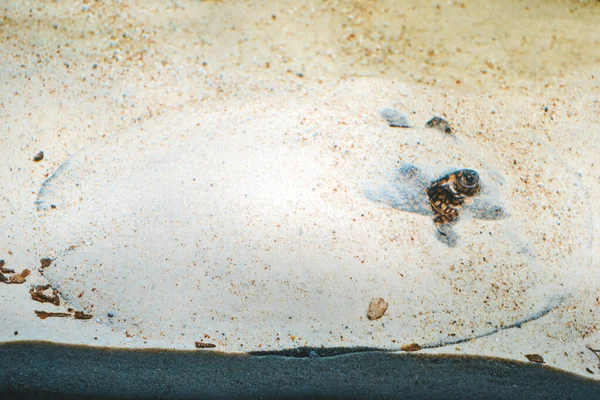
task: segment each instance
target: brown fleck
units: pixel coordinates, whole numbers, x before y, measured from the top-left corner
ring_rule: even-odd
[[[69,317],[72,315],[68,313],[53,312],[49,312],[34,310],[35,314],[41,319],[45,319],[49,317]]]
[[[30,289],[30,294],[32,299],[39,302],[44,303],[48,302],[56,306],[60,306],[60,300],[58,296],[58,291],[54,289],[52,295],[49,295],[42,293],[46,290],[52,287],[49,285],[44,285],[42,286],[32,286]]]
[[[410,352],[418,351],[422,350],[422,348],[419,344],[415,343],[412,343],[407,345],[401,346],[401,350],[403,351]]]
[[[209,343],[199,342],[195,342],[195,347],[198,348],[215,348],[216,346],[215,344]]]
[[[538,354],[526,354],[525,356],[530,362],[541,363],[545,363],[545,362],[542,356]]]
[[[44,159],[44,155],[43,151],[39,151],[33,158],[33,161],[38,162]]]
[[[0,272],[3,273],[13,274],[15,271],[12,269],[1,267],[0,268]]]
[[[46,268],[51,265],[51,264],[53,260],[50,258],[43,258],[40,260],[41,266],[42,268]]]
[[[28,275],[30,275],[30,271],[28,269],[24,269],[20,274],[16,274],[11,276],[9,279],[10,283],[17,284],[21,284],[25,282]]]
[[[371,300],[368,309],[367,314],[368,320],[377,320],[383,316],[388,307],[388,303],[382,298],[375,298]]]
[[[75,311],[73,315],[73,318],[76,319],[80,319],[85,320],[90,319],[94,316],[90,314],[86,314],[82,311]]]

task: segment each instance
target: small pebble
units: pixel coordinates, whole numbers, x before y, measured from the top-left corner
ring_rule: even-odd
[[[33,158],[33,161],[38,162],[44,159],[44,155],[43,151],[39,151]]]
[[[452,134],[454,133],[449,123],[441,117],[436,116],[426,122],[425,127],[427,128],[431,128],[436,129],[444,133],[448,134]]]
[[[393,109],[384,109],[380,111],[380,115],[385,118],[388,123],[390,127],[411,128],[410,122],[406,116]]]
[[[195,342],[195,347],[198,348],[215,348],[216,346],[215,344],[202,342]]]
[[[545,362],[542,356],[538,354],[526,354],[525,356],[530,362],[539,363],[545,363]]]
[[[382,298],[375,298],[371,300],[368,309],[367,316],[369,320],[377,320],[383,316],[388,307],[388,303]]]
[[[412,343],[407,345],[401,346],[401,350],[407,352],[411,352],[418,351],[422,350],[422,348],[419,344],[415,343]]]
[[[42,268],[46,268],[51,265],[52,261],[52,259],[48,258],[43,258],[40,260],[41,266]]]

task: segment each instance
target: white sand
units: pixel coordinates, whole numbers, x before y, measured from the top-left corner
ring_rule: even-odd
[[[160,6],[82,4],[70,10],[33,6],[8,6],[1,79],[6,130],[1,137],[0,248],[9,268],[34,270],[24,285],[0,285],[0,295],[7,306],[0,317],[0,340],[32,339],[114,346],[189,348],[198,340],[214,343],[225,352],[305,346],[372,346],[392,349],[413,342],[427,346],[485,334],[559,305],[540,319],[465,343],[424,350],[428,352],[494,355],[523,360],[526,353],[541,353],[548,364],[593,377],[600,373],[597,357],[585,347],[600,348],[597,254],[598,176],[598,67],[590,67],[594,48],[569,58],[568,53],[598,39],[599,30],[586,22],[599,8],[574,2],[563,5],[578,9],[555,28],[567,36],[554,39],[556,49],[540,51],[540,59],[551,62],[534,74],[529,57],[518,52],[538,46],[525,39],[509,65],[495,69],[499,76],[471,79],[480,53],[502,62],[501,54],[479,44],[502,32],[480,32],[474,41],[454,37],[465,59],[447,55],[447,65],[423,68],[418,57],[405,52],[406,62],[388,55],[381,61],[331,37],[351,20],[363,49],[370,45],[393,48],[398,25],[386,27],[381,12],[346,3],[338,11],[314,10],[308,5],[277,4],[271,11],[252,4],[193,3],[180,10],[152,11]],[[461,244],[453,250],[436,240],[430,217],[379,205],[364,197],[363,182],[385,185],[398,156],[428,168],[473,165],[496,174],[503,183],[492,198],[504,202],[512,217],[494,222],[465,217],[457,227]],[[405,111],[416,127],[438,113],[453,122],[462,145],[446,145],[433,131],[389,129],[377,111],[387,106]],[[29,299],[29,284],[51,284],[62,292],[63,306],[42,305]],[[93,320],[38,319],[32,310],[64,311],[68,306],[94,314]],[[365,318],[370,298],[383,296],[391,305],[383,319],[373,323]],[[433,18],[438,11],[407,7],[404,22]],[[411,79],[406,70],[437,79],[433,87],[402,83]],[[69,163],[47,190],[38,200],[41,184],[65,162]],[[537,10],[536,19],[554,20],[560,4]],[[335,79],[350,73],[374,72],[383,79]],[[466,8],[443,6],[451,15],[467,10],[462,18],[474,18],[469,3]],[[56,258],[43,276],[37,271],[40,257]],[[272,40],[278,22],[289,32],[278,43]],[[388,33],[388,37],[368,36],[367,25]],[[511,48],[516,33],[509,31],[503,52]],[[41,149],[46,157],[37,164],[30,159]],[[576,36],[576,26],[586,26],[586,35]],[[475,27],[464,34],[473,38]]]

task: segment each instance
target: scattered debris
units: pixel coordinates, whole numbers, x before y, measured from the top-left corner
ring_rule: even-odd
[[[43,151],[39,151],[33,158],[33,161],[38,162],[44,159],[44,155]]]
[[[80,319],[85,320],[90,319],[94,316],[90,314],[86,314],[82,311],[74,311],[73,318],[76,319]]]
[[[447,121],[440,117],[435,116],[426,123],[425,126],[427,128],[431,128],[436,129],[444,133],[448,134],[452,134],[454,133],[450,125]]]
[[[209,343],[199,342],[195,342],[195,347],[198,348],[215,348],[216,346],[215,344]]]
[[[0,273],[5,273],[10,274],[14,273],[14,271],[13,269],[5,268],[5,261],[2,259],[0,259]],[[1,281],[1,277],[0,279]]]
[[[388,123],[390,127],[411,128],[411,126],[407,116],[399,113],[399,112],[393,109],[384,109],[380,111],[380,115],[385,118]]]
[[[382,317],[386,311],[388,307],[388,303],[382,298],[373,298],[370,303],[367,312],[367,316],[369,320],[376,320]]]
[[[539,363],[545,363],[545,362],[542,356],[538,354],[526,354],[525,356],[530,362]]]
[[[30,275],[30,270],[28,269],[24,269],[20,274],[16,274],[11,276],[9,279],[9,283],[17,284],[21,284],[25,282],[26,281],[26,277]]]
[[[0,274],[0,282],[7,282],[8,280],[8,278],[4,275],[1,273]]]
[[[55,305],[56,306],[60,306],[60,300],[58,295],[58,291],[55,289],[52,290],[52,295],[48,295],[43,293],[45,291],[52,288],[48,283],[47,285],[31,286],[30,291],[31,298],[36,301],[43,303],[47,302]]]
[[[42,268],[46,268],[51,265],[51,264],[53,260],[50,258],[43,258],[40,260],[41,266]]]
[[[405,345],[401,347],[401,350],[407,352],[411,352],[418,351],[422,350],[422,348],[419,344],[415,343],[410,343],[412,344]]]
[[[591,374],[595,374],[594,373],[590,368],[586,367],[586,371]]]
[[[67,313],[53,312],[49,312],[34,310],[35,314],[41,319],[45,319],[51,317],[71,317],[71,314]]]

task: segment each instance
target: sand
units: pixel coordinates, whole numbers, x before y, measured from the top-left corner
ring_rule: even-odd
[[[9,269],[33,271],[24,285],[1,285],[0,341],[39,340],[118,347],[191,349],[196,341],[215,343],[224,352],[280,349],[301,346],[362,346],[395,349],[415,341],[428,353],[489,355],[524,360],[524,354],[541,354],[547,364],[594,378],[600,373],[597,356],[587,348],[600,349],[597,255],[598,176],[598,67],[600,30],[593,22],[600,12],[596,2],[544,2],[534,7],[512,1],[510,6],[464,2],[425,6],[417,2],[270,3],[212,2],[153,2],[3,5],[2,112],[5,120],[0,163],[0,255]],[[386,176],[398,155],[426,168],[473,163],[498,174],[505,183],[492,198],[503,200],[512,218],[490,222],[466,217],[459,227],[461,245],[453,250],[436,240],[429,216],[394,209],[364,197],[363,182],[390,183]],[[445,144],[420,126],[435,114],[451,121],[462,144],[450,148],[469,151],[463,160],[452,159]],[[61,292],[62,307],[31,301],[28,285],[49,283]],[[415,129],[399,131],[388,127],[378,110],[390,107],[406,112]],[[38,318],[33,310],[64,311],[70,308],[91,314],[92,319]],[[371,298],[382,296],[391,304],[381,320],[367,321],[366,312]],[[485,288],[503,283],[524,291],[492,295],[492,303],[482,306]],[[452,272],[442,260],[478,260],[473,267]],[[397,147],[416,138],[423,140],[426,150],[416,151],[414,143],[396,154]],[[478,239],[476,229],[493,229],[498,239]],[[494,273],[484,255],[507,263]],[[40,272],[40,258],[51,257],[54,263]],[[32,158],[43,149],[44,159],[35,163]],[[190,250],[204,244],[204,253]],[[192,264],[203,260],[212,268]]]

